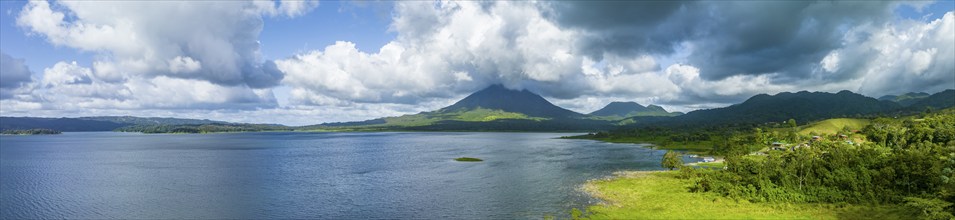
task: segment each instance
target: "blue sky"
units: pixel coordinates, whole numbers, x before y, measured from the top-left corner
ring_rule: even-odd
[[[812,1],[782,2],[723,1],[621,2],[427,2],[270,1],[122,2],[0,1],[0,50],[4,58],[0,96],[0,115],[45,117],[107,115],[168,116],[296,125],[371,119],[437,109],[479,89],[494,84],[537,92],[560,106],[586,113],[613,101],[635,101],[681,111],[726,106],[756,94],[803,90],[832,92],[847,90],[875,97],[914,91],[934,92],[955,88],[955,50],[952,42],[955,1],[851,2]]]

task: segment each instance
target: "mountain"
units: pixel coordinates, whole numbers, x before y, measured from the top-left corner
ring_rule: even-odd
[[[889,101],[882,101],[848,91],[842,91],[837,93],[811,92],[802,91],[795,93],[784,92],[774,95],[761,94],[752,97],[742,103],[721,108],[694,111],[658,123],[677,125],[707,125],[730,124],[748,124],[772,122],[780,122],[790,119],[794,119],[799,123],[823,119],[842,117],[853,117],[892,112],[901,108],[899,104]]]
[[[591,119],[585,115],[556,106],[540,96],[527,90],[514,90],[508,89],[501,85],[493,85],[474,93],[451,105],[434,111],[394,117],[388,117],[356,122],[325,123],[301,128],[307,130],[408,130],[451,131],[578,131],[610,128],[614,121]]]
[[[949,89],[944,91],[925,97],[910,105],[905,109],[912,111],[920,111],[924,110],[929,107],[936,110],[953,107],[955,107],[955,90]]]
[[[501,85],[493,85],[472,94],[450,106],[441,109],[436,112],[447,112],[466,111],[480,109],[500,110],[504,112],[518,113],[533,117],[560,118],[564,118],[583,117],[584,115],[554,105],[542,97],[536,94],[526,90],[514,90],[508,89]]]
[[[878,100],[895,102],[899,104],[904,107],[909,106],[925,98],[930,96],[930,94],[922,92],[912,92],[899,95],[888,95],[880,97]]]
[[[683,114],[678,112],[668,112],[660,106],[653,105],[645,106],[635,102],[612,102],[600,109],[589,114],[590,116],[613,117],[618,117],[622,118],[636,116],[673,116]]]

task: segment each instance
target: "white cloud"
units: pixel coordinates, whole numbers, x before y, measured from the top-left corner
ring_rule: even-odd
[[[562,29],[544,16],[539,5],[522,2],[500,2],[488,4],[473,2],[397,2],[391,30],[398,33],[397,39],[387,44],[376,53],[361,52],[351,42],[338,42],[323,49],[300,54],[290,59],[277,61],[278,68],[287,74],[284,83],[298,89],[291,94],[293,100],[306,101],[301,104],[337,103],[331,100],[377,103],[412,103],[433,98],[445,98],[478,90],[488,85],[500,83],[512,88],[529,88],[549,96],[572,98],[584,94],[622,91],[626,92],[656,94],[655,87],[643,87],[639,89],[624,89],[622,84],[607,88],[584,75],[585,62],[605,62],[607,67],[601,70],[611,75],[596,80],[606,82],[641,81],[637,74],[647,73],[659,68],[654,58],[643,56],[633,59],[612,56],[600,61],[589,60],[575,51],[574,42],[577,32]]]
[[[100,55],[95,70],[105,72],[93,74],[114,80],[122,79],[116,75],[151,77],[164,76],[188,79],[197,79],[228,86],[244,84],[256,88],[274,87],[283,76],[269,61],[262,59],[259,50],[258,36],[263,26],[262,15],[298,16],[314,8],[318,4],[310,1],[284,1],[280,4],[270,1],[247,2],[243,1],[110,1],[104,2],[66,1],[56,2],[56,8],[45,1],[30,1],[18,14],[16,23],[30,32],[43,36],[52,44],[91,52]]]
[[[269,15],[274,16],[282,15],[290,17],[294,17],[303,15],[313,9],[319,6],[319,1],[309,0],[281,0],[280,2],[276,2],[271,0],[254,0],[254,4],[258,7],[258,9],[264,13]]]
[[[67,84],[92,84],[90,76],[92,75],[90,69],[78,66],[76,62],[69,63],[59,62],[50,68],[46,68],[41,81],[43,86],[52,87]]]
[[[201,63],[189,57],[178,56],[168,61],[169,67],[170,72],[175,73],[191,73],[197,71],[201,68]]]
[[[75,62],[59,62],[38,74],[36,81],[22,81],[15,92],[3,87],[3,108],[0,113],[5,115],[54,116],[86,116],[100,114],[141,115],[145,112],[200,112],[213,110],[252,112],[256,109],[272,109],[278,106],[271,88],[283,78],[272,61],[262,60],[259,52],[258,35],[262,28],[262,16],[299,16],[315,7],[316,2],[285,1],[280,4],[270,1],[242,2],[92,2],[63,1],[51,4],[45,1],[33,1],[26,4],[17,16],[16,24],[32,34],[40,35],[53,45],[63,46],[93,53],[96,57],[91,69]],[[3,65],[12,64],[4,57]],[[13,72],[3,70],[4,77]],[[15,82],[4,78],[4,83]]]
[[[834,74],[844,76],[850,81],[858,83],[844,88],[875,97],[890,94],[898,94],[915,91],[937,92],[942,90],[955,88],[955,52],[955,18],[955,12],[949,12],[937,20],[926,22],[907,20],[881,26],[861,26],[853,30],[844,41],[845,46],[839,50],[840,69]],[[847,80],[830,80],[834,84],[843,82]],[[825,77],[815,76],[824,81]],[[850,62],[848,67],[845,62]]]
[[[41,79],[37,82],[27,86],[29,95],[15,97],[17,106],[41,106],[40,109],[57,111],[80,110],[88,111],[108,109],[121,110],[160,109],[242,109],[275,108],[276,102],[270,89],[253,89],[243,85],[233,86],[224,86],[201,80],[174,78],[163,76],[148,78],[131,78],[122,82],[113,82],[101,80],[95,76],[90,68],[81,66],[74,62],[60,62],[44,70]]]
[[[786,50],[807,49],[797,45],[822,45],[794,61],[802,72],[765,72],[706,77],[707,68],[718,65],[693,63],[696,55],[716,54],[712,48],[730,48],[735,41],[741,45],[758,44],[752,52],[726,57],[728,61],[746,63],[764,60],[775,62],[779,46],[764,42],[741,43],[743,33],[719,34],[719,38],[707,38],[708,31],[682,33],[697,26],[678,27],[700,17],[676,7],[664,17],[662,25],[644,24],[632,26],[629,20],[617,21],[607,27],[617,34],[605,34],[600,22],[583,21],[577,25],[562,25],[553,15],[561,12],[556,3],[443,1],[439,2],[396,2],[390,28],[398,37],[375,51],[361,51],[346,38],[318,50],[308,51],[274,62],[261,59],[257,42],[263,16],[299,16],[316,7],[317,3],[296,1],[210,2],[59,2],[54,5],[42,1],[29,3],[18,15],[16,24],[54,44],[97,54],[91,68],[64,61],[46,69],[38,80],[18,80],[16,94],[5,85],[2,114],[19,114],[28,109],[75,115],[135,113],[175,116],[172,112],[203,118],[252,122],[277,122],[295,124],[358,120],[435,110],[490,84],[534,90],[561,106],[587,113],[613,101],[636,101],[681,111],[729,105],[759,93],[806,90],[832,92],[846,89],[872,96],[922,90],[930,93],[955,87],[955,19],[952,11],[936,21],[909,20],[877,22],[864,19],[844,25],[825,23],[840,30],[814,43],[776,31],[771,39],[797,40],[781,47]],[[271,87],[277,85],[288,91],[288,102],[275,100]],[[777,16],[770,10],[757,5],[743,10],[761,16]],[[862,18],[883,12],[861,8],[850,18]],[[808,9],[825,19],[825,3],[813,4]],[[626,36],[639,36],[655,42],[634,42]],[[774,27],[773,22],[790,22],[785,19],[775,19],[759,27]],[[584,10],[585,18],[606,17]],[[811,28],[814,19],[796,22]],[[655,48],[640,50],[627,49],[642,45]],[[809,36],[813,33],[798,31],[793,36]],[[668,55],[666,45],[677,47]],[[628,14],[622,17],[634,19],[642,17]],[[597,25],[597,30],[579,26]],[[263,114],[271,115],[263,119],[254,116]],[[764,53],[771,55],[750,61]],[[666,39],[675,32],[680,37]],[[880,3],[873,10],[885,9]],[[732,23],[732,18],[717,24]]]

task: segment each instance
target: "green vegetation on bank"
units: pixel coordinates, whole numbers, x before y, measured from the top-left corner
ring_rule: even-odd
[[[455,161],[464,162],[480,162],[484,160],[478,158],[464,157],[459,157],[461,158],[456,158]]]
[[[691,153],[703,154],[708,153],[713,149],[713,140],[710,139],[710,134],[706,133],[676,132],[670,129],[662,128],[642,128],[628,131],[598,132],[577,136],[560,137],[567,139],[587,139],[596,140],[614,143],[641,143],[652,144],[658,149],[687,151]]]
[[[592,219],[906,219],[912,215],[908,210],[896,205],[877,205],[873,206],[848,204],[767,203],[752,202],[730,198],[711,192],[690,192],[685,186],[694,184],[692,180],[680,177],[680,171],[669,171],[665,172],[622,172],[612,179],[597,180],[586,183],[583,190],[604,201],[602,204],[589,207],[584,217]]]
[[[630,218],[649,216],[684,218],[698,216],[702,218],[714,213],[710,210],[693,208],[683,215],[653,215],[647,213],[669,209],[682,210],[688,203],[699,200],[727,200],[745,204],[746,210],[760,210],[749,205],[774,208],[764,212],[729,211],[740,204],[723,207],[718,216],[742,214],[736,217],[745,218],[891,218],[951,219],[955,210],[955,115],[955,107],[936,112],[911,117],[871,119],[857,134],[846,122],[860,122],[853,120],[836,120],[812,125],[841,123],[844,127],[835,134],[826,134],[815,137],[795,132],[798,128],[791,122],[781,127],[750,128],[751,132],[738,132],[745,129],[739,128],[732,132],[715,132],[701,131],[708,140],[717,140],[710,153],[725,157],[725,169],[700,169],[685,167],[664,179],[622,180],[609,181],[597,193],[610,201],[628,201],[636,199],[649,205],[620,209],[615,206],[598,206],[591,210],[593,217]],[[662,184],[678,193],[688,193],[696,196],[675,198],[678,202],[666,203],[657,200],[664,195],[618,197],[626,193],[643,192],[648,186],[639,184]],[[617,131],[605,135],[618,138],[632,133]],[[811,213],[791,213],[789,207],[800,207],[796,211],[818,210]],[[766,217],[765,213],[783,213]],[[667,137],[674,137],[675,132],[670,131]],[[818,129],[808,133],[826,132]],[[881,213],[878,215],[862,215],[868,213]],[[865,209],[861,212],[851,211]]]
[[[3,130],[0,134],[9,135],[44,135],[61,134],[61,132],[56,130],[48,129],[9,129],[7,130]]]

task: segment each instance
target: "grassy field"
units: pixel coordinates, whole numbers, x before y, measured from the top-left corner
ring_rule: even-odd
[[[751,203],[747,201],[737,201],[709,193],[695,193],[687,191],[688,180],[676,178],[677,172],[657,172],[624,172],[612,179],[591,181],[584,186],[584,190],[606,202],[603,204],[589,207],[587,217],[593,219],[906,219],[911,218],[904,210],[895,206],[877,206],[818,204],[785,204]]]
[[[867,119],[841,118],[835,118],[821,121],[806,125],[801,128],[798,133],[805,135],[809,135],[811,132],[815,132],[818,134],[836,134],[840,132],[843,128],[847,126],[853,130],[860,130],[871,122]]]

